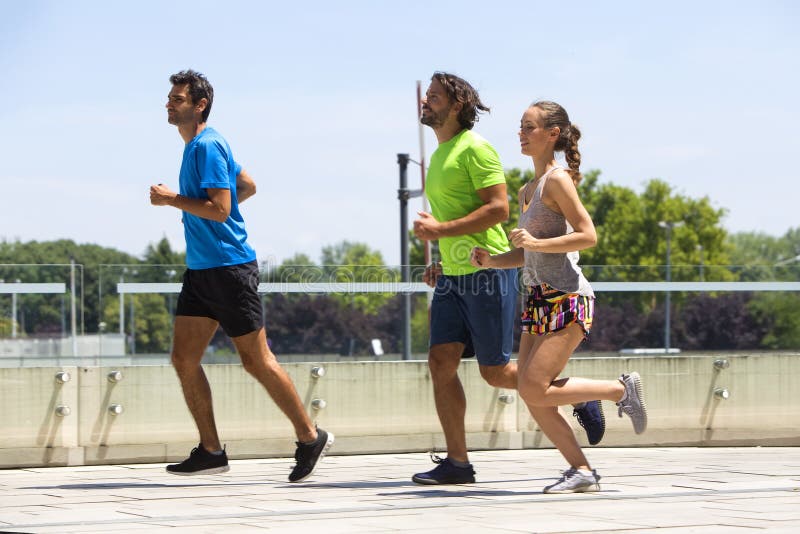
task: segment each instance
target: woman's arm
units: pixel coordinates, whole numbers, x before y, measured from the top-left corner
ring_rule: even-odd
[[[570,176],[565,171],[552,173],[545,186],[542,201],[555,211],[562,213],[573,229],[572,233],[551,238],[541,239],[534,238],[525,229],[515,228],[509,235],[514,246],[537,252],[550,253],[563,253],[577,251],[596,246],[597,238],[595,228],[590,216],[578,197],[577,190]]]

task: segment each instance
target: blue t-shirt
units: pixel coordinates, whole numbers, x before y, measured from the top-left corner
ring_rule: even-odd
[[[247,234],[239,208],[236,192],[236,178],[242,168],[234,161],[230,147],[224,138],[212,128],[207,127],[185,146],[179,178],[180,194],[189,198],[208,199],[207,188],[229,189],[231,193],[231,210],[227,219],[222,223],[196,216],[183,210],[183,222],[187,251],[186,258],[187,266],[191,269],[203,269],[242,264],[256,259],[256,252],[247,242]]]

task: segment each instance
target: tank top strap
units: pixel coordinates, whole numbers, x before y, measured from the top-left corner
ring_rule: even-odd
[[[542,176],[539,180],[539,184],[537,186],[537,191],[541,196],[541,191],[546,183],[547,179],[554,171],[563,169],[563,167],[559,165],[556,165],[545,173]]]
[[[556,165],[536,180],[536,187],[530,194],[530,198],[528,198],[528,187],[533,184],[530,182],[525,185],[522,191],[522,202],[520,202],[520,209],[522,213],[527,212],[530,205],[534,203],[534,201],[541,198],[544,185],[547,179],[551,173],[558,169],[563,169],[563,167]]]

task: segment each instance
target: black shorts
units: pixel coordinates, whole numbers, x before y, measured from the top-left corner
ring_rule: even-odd
[[[258,293],[259,275],[257,262],[253,261],[245,264],[198,270],[187,269],[184,274],[182,289],[178,299],[176,315],[206,317],[217,321],[229,337],[237,337],[263,328],[263,315],[261,299]]]

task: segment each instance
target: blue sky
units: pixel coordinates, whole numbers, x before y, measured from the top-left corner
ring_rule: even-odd
[[[736,2],[478,2],[470,1],[210,2],[0,1],[0,117],[4,205],[0,213],[0,239],[45,240],[64,238],[116,248],[137,255],[165,235],[178,250],[185,248],[177,210],[149,206],[148,187],[159,181],[176,186],[183,142],[167,121],[164,106],[170,74],[189,66],[205,73],[217,91],[209,123],[227,137],[237,158],[256,179],[260,192],[242,206],[251,239],[261,261],[277,262],[302,252],[318,262],[321,248],[345,240],[364,242],[382,253],[387,264],[399,263],[398,152],[420,158],[414,84],[439,69],[458,73],[474,84],[492,110],[475,128],[495,145],[506,167],[530,168],[530,160],[519,154],[516,132],[521,114],[531,101],[544,98],[561,102],[582,130],[583,169],[601,169],[601,180],[641,190],[650,178],[662,178],[682,195],[711,198],[713,206],[729,210],[723,224],[730,232],[756,231],[778,236],[799,225],[800,166],[793,158],[800,148],[798,90],[800,83],[800,8],[792,1]],[[435,137],[428,130],[424,139],[428,157],[435,148]],[[411,167],[409,178],[418,185],[418,169]]]

